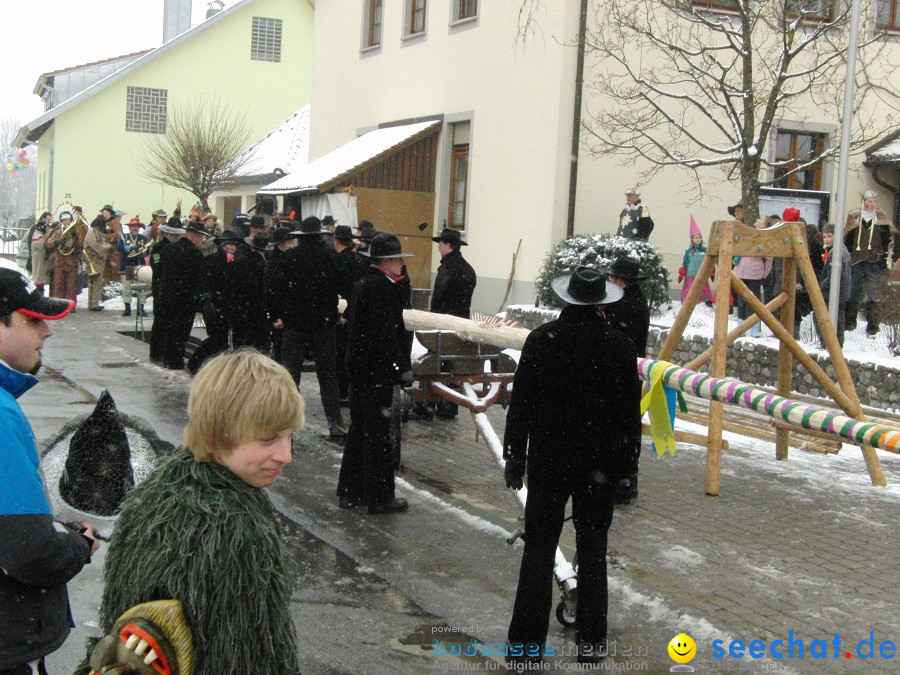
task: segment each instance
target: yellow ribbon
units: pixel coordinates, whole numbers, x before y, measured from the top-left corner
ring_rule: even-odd
[[[673,364],[663,361],[654,361],[650,368],[648,392],[641,399],[640,411],[642,415],[649,410],[651,436],[658,456],[662,457],[668,449],[673,457],[676,450],[676,445],[665,388],[661,380],[664,371]]]

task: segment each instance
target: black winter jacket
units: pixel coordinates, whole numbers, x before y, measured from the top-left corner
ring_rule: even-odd
[[[504,436],[504,459],[527,459],[528,486],[564,492],[585,481],[600,485],[616,485],[641,434],[640,397],[641,386],[636,367],[636,352],[632,341],[622,333],[609,327],[592,307],[569,306],[562,311],[559,318],[532,331],[525,342],[515,376]]]
[[[638,285],[634,284],[624,289],[624,295],[619,301],[606,306],[604,313],[610,326],[620,331],[632,339],[639,357],[645,357],[650,323],[650,316],[649,303]]]
[[[301,238],[298,246],[278,256],[278,262],[269,267],[267,295],[269,299],[272,320],[282,319],[287,330],[320,331],[334,327],[339,317],[337,306],[339,294],[348,297],[352,287],[350,278],[340,261],[337,252],[323,246],[318,238]]]
[[[406,343],[407,335],[403,318],[402,288],[377,268],[371,266],[366,274],[355,286],[349,309],[350,322],[346,352],[346,366],[351,385],[356,386],[391,385],[401,383],[401,374],[411,369]]]
[[[471,265],[464,259],[460,251],[452,251],[441,259],[434,284],[431,305],[431,312],[453,315],[465,318],[470,317],[471,300],[477,281],[475,272]]]

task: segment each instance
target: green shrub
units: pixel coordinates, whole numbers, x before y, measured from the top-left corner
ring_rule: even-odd
[[[561,275],[571,273],[578,265],[599,269],[610,266],[617,257],[624,255],[640,261],[642,271],[650,277],[641,283],[641,288],[649,302],[652,313],[670,304],[668,291],[669,275],[657,247],[647,242],[632,240],[606,234],[593,235],[576,235],[563,241],[548,255],[536,281],[539,303],[543,306],[563,308],[564,303],[553,291],[550,284],[551,280]]]

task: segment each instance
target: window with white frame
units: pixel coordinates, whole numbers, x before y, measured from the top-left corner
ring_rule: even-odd
[[[273,62],[281,62],[282,31],[282,20],[278,19],[258,17],[253,17],[252,22],[251,49],[251,60]]]
[[[900,0],[876,0],[876,25],[878,29],[893,31],[900,31]]]
[[[141,87],[128,86],[126,96],[126,132],[132,132],[165,134],[167,118],[167,90]]]
[[[367,49],[380,46],[382,42],[383,4],[383,0],[364,0],[364,9],[365,7],[364,22],[363,49]]]
[[[405,0],[405,5],[403,35],[407,37],[418,35],[425,33],[426,27],[426,0]]]
[[[454,21],[461,21],[474,18],[477,16],[477,0],[453,0],[453,17]]]
[[[447,226],[455,229],[464,230],[466,226],[467,214],[468,174],[470,150],[471,125],[469,121],[465,121],[451,124],[451,131],[452,145],[449,171],[450,181]]]

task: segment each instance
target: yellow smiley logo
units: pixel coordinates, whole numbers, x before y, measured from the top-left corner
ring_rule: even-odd
[[[684,633],[680,633],[673,638],[668,644],[668,652],[671,659],[677,663],[683,664],[691,661],[696,654],[696,645],[693,639],[688,635]]]

